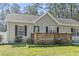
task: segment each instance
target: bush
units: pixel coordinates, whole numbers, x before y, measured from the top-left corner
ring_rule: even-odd
[[[56,39],[55,40],[55,44],[62,45],[70,45],[71,44],[71,40],[67,40],[63,38],[58,38]]]
[[[31,38],[27,38],[26,41],[27,44],[33,44],[33,40]]]
[[[23,41],[23,37],[21,36],[17,36],[15,39],[15,43],[22,43]]]
[[[2,40],[2,35],[0,35],[0,43]]]
[[[57,44],[61,45],[62,43],[63,38],[56,38],[55,40],[55,44]]]

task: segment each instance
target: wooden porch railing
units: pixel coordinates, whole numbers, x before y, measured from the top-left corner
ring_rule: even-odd
[[[57,43],[54,41],[59,40],[61,40],[63,43],[68,42],[70,42],[72,37],[71,34],[72,33],[33,33],[32,32],[31,37],[35,44],[41,43],[41,44],[45,43],[46,44],[50,44],[53,43],[51,44]]]

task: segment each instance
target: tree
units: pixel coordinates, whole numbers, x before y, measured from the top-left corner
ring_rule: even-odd
[[[53,6],[56,4],[53,4],[49,3],[51,4],[47,3],[46,6],[47,7],[43,10],[46,10],[52,14],[52,15],[56,17],[56,11],[55,13],[56,9],[56,6]]]
[[[1,23],[0,27],[0,31],[6,31],[6,27],[4,23],[5,22],[5,18],[8,13],[6,10],[10,11],[9,10],[9,4],[5,3],[1,3],[0,6],[0,22],[1,20],[0,25]]]
[[[48,11],[49,12],[55,17],[66,18],[78,19],[79,17],[78,18],[79,14],[79,4],[73,3],[74,4],[70,3],[51,3],[49,4],[50,3],[46,4],[46,8]]]
[[[6,14],[6,9],[8,9],[9,5],[10,4],[5,3],[1,3],[0,6],[0,11],[1,9],[0,16],[1,17],[5,18]]]
[[[46,4],[47,6],[46,8],[48,10],[48,12],[50,12],[54,17],[61,17],[63,13],[62,12],[63,11],[63,8],[61,7],[61,4],[57,4],[57,3],[50,3],[50,4],[48,3],[48,4]],[[61,9],[62,9],[62,10]]]
[[[33,4],[29,4],[25,7],[24,8],[26,14],[35,15],[40,15],[39,13],[39,9],[41,14],[42,10],[40,9],[42,9],[42,5],[38,3],[35,4],[31,3]]]
[[[11,13],[20,13],[20,6],[17,4],[12,4],[10,9],[11,11]]]

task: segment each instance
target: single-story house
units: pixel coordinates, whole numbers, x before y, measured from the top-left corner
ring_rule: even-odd
[[[31,37],[31,33],[38,32],[43,33],[47,33],[48,31],[48,33],[52,32],[53,34],[53,32],[60,33],[73,33],[72,37],[72,41],[73,40],[79,39],[79,22],[73,19],[71,19],[57,18],[53,17],[50,13],[46,12],[48,13],[44,13],[44,14],[40,16],[30,15],[15,14],[10,14],[6,17],[7,25],[7,37],[8,43],[14,43],[15,39],[16,36],[21,35],[27,37],[25,38],[30,38]]]

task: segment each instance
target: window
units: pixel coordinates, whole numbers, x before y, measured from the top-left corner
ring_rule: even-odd
[[[79,36],[79,29],[77,29],[77,36]]]
[[[49,26],[48,29],[48,33],[52,33],[53,31],[51,26]]]
[[[18,26],[17,35],[21,35],[21,36],[25,35],[25,31],[23,30],[25,30],[24,26]]]
[[[53,33],[59,33],[59,27],[54,27],[53,29]]]
[[[79,29],[73,29],[72,36],[79,36]]]
[[[53,29],[53,33],[57,33],[57,27]]]
[[[79,36],[79,32],[77,32],[77,36]]]
[[[34,32],[39,32],[39,26],[34,26]]]
[[[50,26],[46,26],[46,33],[50,33],[57,32],[56,27]]]
[[[72,32],[72,36],[76,36],[76,29],[72,29],[74,30],[70,32]]]

